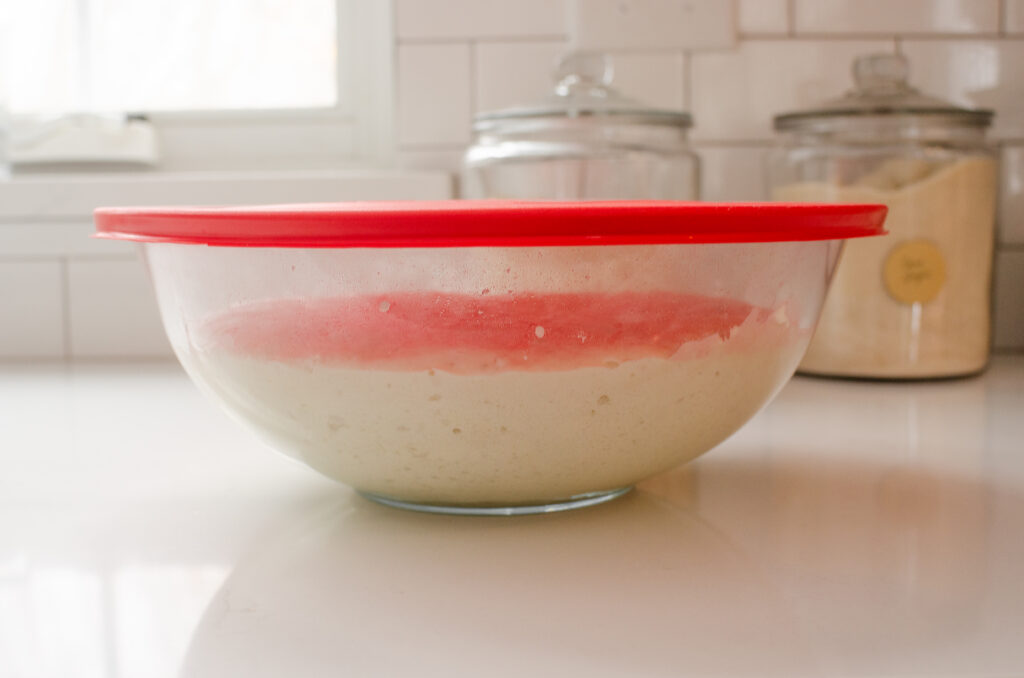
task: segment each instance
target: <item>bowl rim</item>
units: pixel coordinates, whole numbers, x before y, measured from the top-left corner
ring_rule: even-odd
[[[498,247],[740,243],[834,240],[883,235],[887,208],[882,204],[736,203],[646,201],[547,202],[502,200],[448,200],[440,201],[382,201],[215,207],[102,207],[94,211],[95,237],[127,241],[237,247],[345,248]]]

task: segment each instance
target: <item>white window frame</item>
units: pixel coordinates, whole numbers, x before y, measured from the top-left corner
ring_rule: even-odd
[[[315,169],[367,166],[379,167],[389,164],[394,154],[393,101],[393,0],[334,0],[336,7],[337,56],[336,69],[338,99],[333,107],[257,110],[125,111],[144,115],[155,127],[160,145],[160,159],[155,171]]]

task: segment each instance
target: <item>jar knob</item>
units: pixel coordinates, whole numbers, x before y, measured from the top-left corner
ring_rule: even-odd
[[[853,65],[853,76],[858,90],[875,94],[902,92],[910,89],[908,84],[909,68],[906,58],[897,54],[872,54],[856,58]]]
[[[614,77],[614,70],[611,59],[605,54],[596,52],[571,52],[560,57],[555,68],[556,94],[560,96],[569,96],[575,93],[585,92],[593,96],[605,96]]]

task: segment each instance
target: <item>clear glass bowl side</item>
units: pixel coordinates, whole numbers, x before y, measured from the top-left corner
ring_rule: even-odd
[[[144,245],[167,332],[184,368],[207,394],[276,449],[366,493],[401,502],[438,507],[518,507],[543,505],[614,491],[708,451],[752,417],[790,377],[809,341],[841,243],[826,242],[707,245],[343,250],[231,248],[157,244]],[[440,318],[455,308],[468,309],[467,331],[500,338],[511,320],[507,313],[490,321],[487,309],[536,308],[536,299],[557,299],[557,303],[608,304],[608,320],[566,305],[564,317],[581,318],[579,327],[561,326],[558,313],[547,330],[529,316],[529,342],[576,336],[558,363],[508,368],[475,345],[462,348],[457,333],[440,363],[362,363],[358,357],[302,348],[326,332],[359,334],[362,320],[317,312],[341,299],[372,298],[371,314],[393,312],[409,293],[425,294]],[[646,340],[656,345],[664,327],[637,316],[658,305],[621,305],[621,299],[661,299],[665,294],[705,300],[698,325],[749,304],[731,323],[694,336],[668,354],[613,347],[596,362],[585,350],[587,335],[622,322],[646,327]],[[406,328],[410,346],[436,330],[432,317]],[[290,310],[285,328],[274,314],[282,303]],[[299,327],[308,320],[320,327]]]

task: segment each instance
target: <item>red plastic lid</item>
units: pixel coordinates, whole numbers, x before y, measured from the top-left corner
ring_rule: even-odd
[[[887,209],[882,205],[850,204],[740,203],[702,203],[639,201],[587,202],[453,201],[357,202],[325,204],[202,208],[101,208],[95,211],[97,237],[137,241],[245,247],[437,247],[480,246],[551,246],[678,243],[723,243],[832,240],[885,234],[883,224]]]

